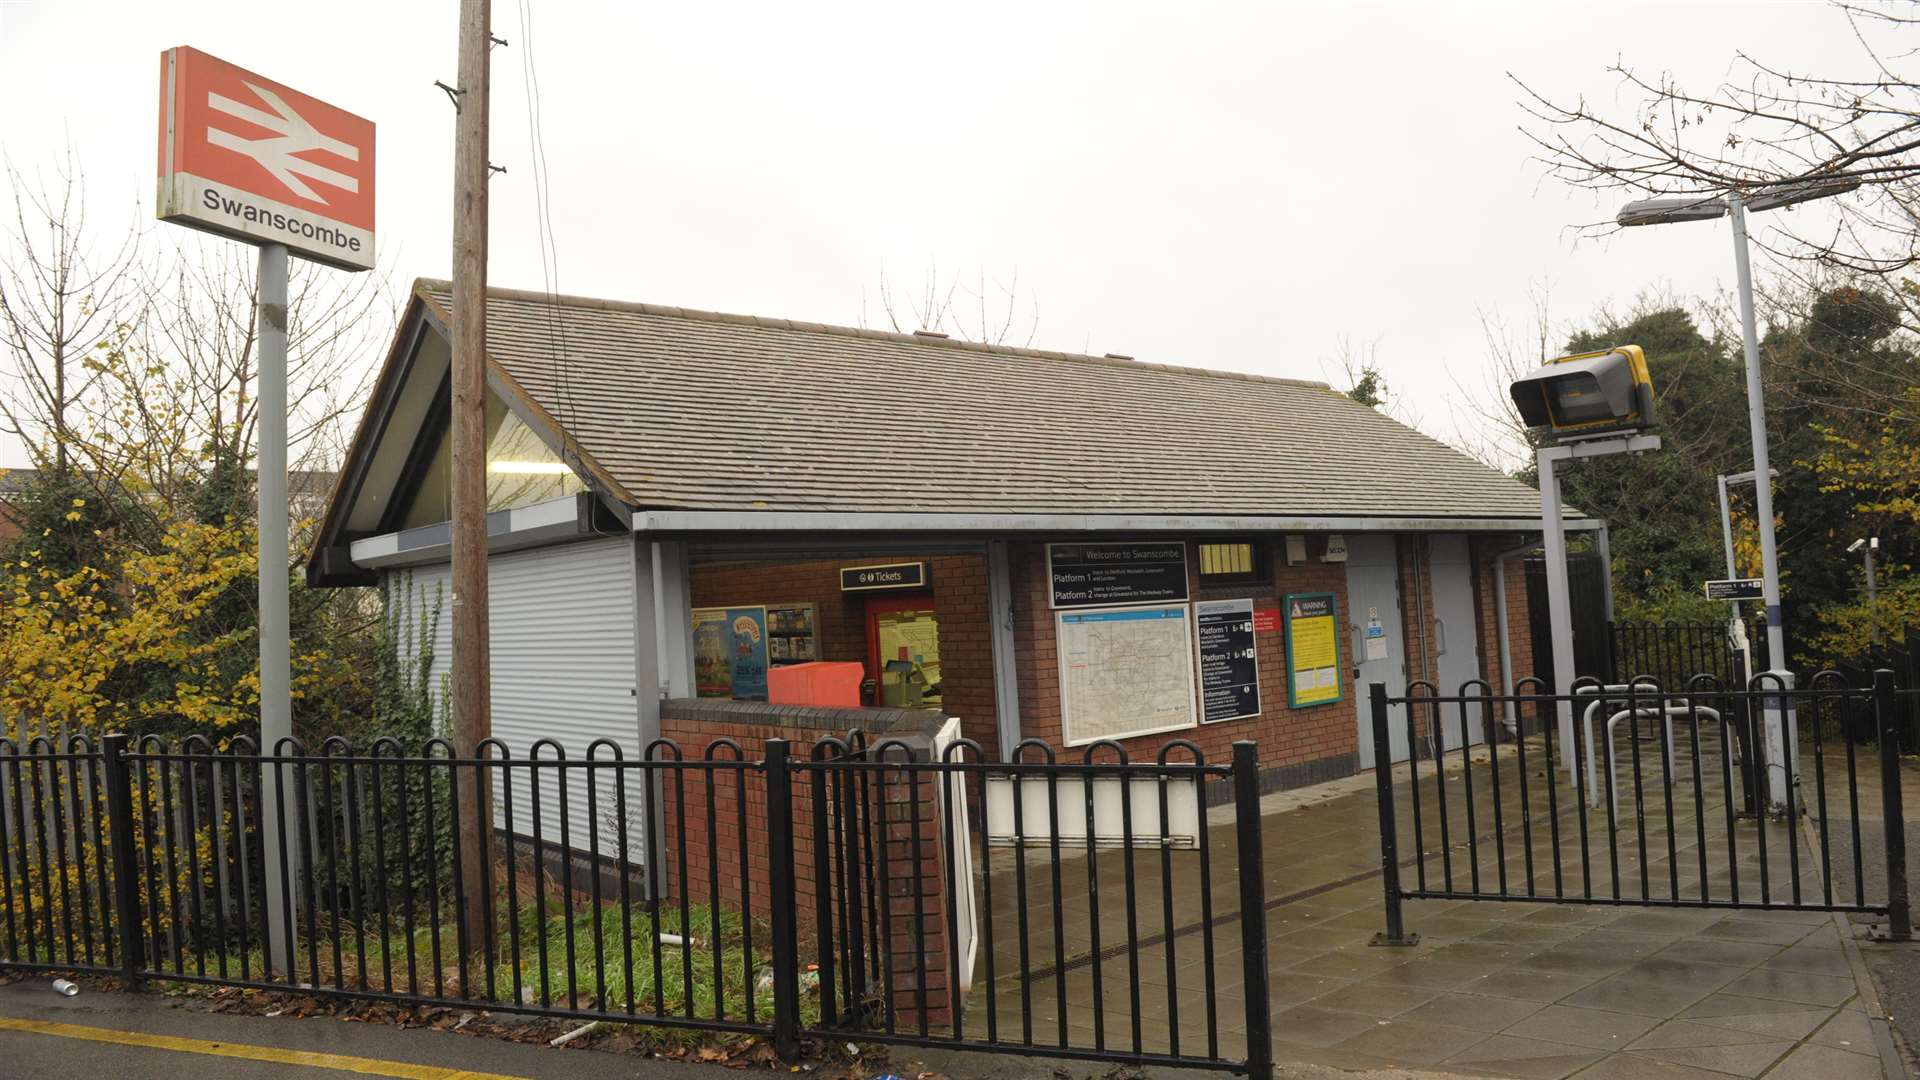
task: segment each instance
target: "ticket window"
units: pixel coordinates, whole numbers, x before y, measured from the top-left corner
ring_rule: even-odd
[[[923,594],[869,599],[867,606],[869,674],[875,685],[874,702],[877,706],[937,709],[943,708],[937,613],[931,597]]]

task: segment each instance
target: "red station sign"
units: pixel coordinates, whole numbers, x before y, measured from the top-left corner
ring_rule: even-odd
[[[255,243],[281,243],[300,256],[345,269],[364,270],[374,266],[375,182],[375,127],[370,121],[194,49],[179,46],[162,53],[157,207],[159,218]]]

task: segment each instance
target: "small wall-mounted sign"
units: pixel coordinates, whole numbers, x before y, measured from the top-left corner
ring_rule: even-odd
[[[1755,600],[1763,598],[1763,580],[1756,578],[1747,579],[1724,579],[1708,580],[1704,582],[1705,597],[1711,601]]]
[[[903,563],[841,568],[842,591],[868,591],[924,588],[927,584],[926,564],[922,562]]]

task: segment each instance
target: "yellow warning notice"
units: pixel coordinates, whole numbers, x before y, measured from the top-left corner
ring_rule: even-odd
[[[1282,607],[1286,648],[1290,706],[1297,708],[1337,702],[1344,698],[1344,686],[1340,676],[1336,601],[1332,593],[1292,594],[1285,597]]]

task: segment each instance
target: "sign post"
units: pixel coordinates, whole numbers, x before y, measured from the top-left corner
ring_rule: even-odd
[[[374,266],[374,126],[371,122],[184,45],[162,53],[157,208],[158,218],[259,246],[256,305],[260,418],[257,455],[260,729],[260,753],[273,756],[291,734],[289,616],[288,397],[287,378],[289,253],[353,272]],[[269,956],[290,954],[284,883],[296,880],[299,868],[290,865],[283,833],[262,826]],[[294,822],[300,819],[274,768],[262,766],[261,806]]]
[[[257,460],[258,548],[257,565],[260,675],[261,752],[277,755],[280,740],[292,737],[290,688],[289,509],[287,502],[287,333],[288,249],[280,243],[260,244],[258,259],[258,340],[260,393]],[[289,940],[281,883],[295,881],[299,867],[292,863],[283,830],[266,828],[261,822],[269,929],[266,957]],[[292,785],[281,791],[280,769],[262,767],[261,807],[277,807],[288,823],[301,821],[292,800]]]

